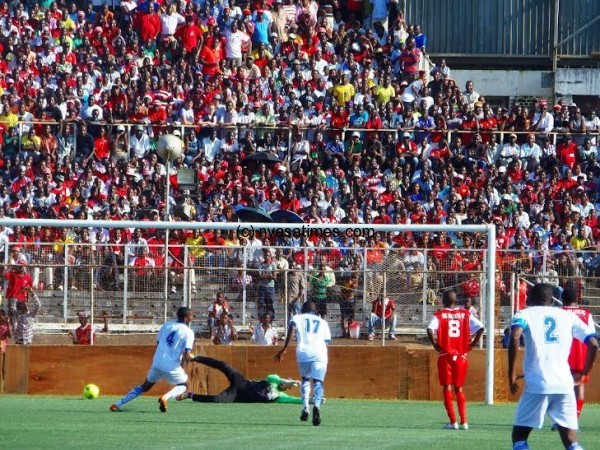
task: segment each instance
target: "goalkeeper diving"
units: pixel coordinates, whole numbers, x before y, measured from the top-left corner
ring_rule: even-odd
[[[220,371],[225,375],[230,384],[228,388],[216,395],[204,395],[188,392],[177,397],[177,400],[183,400],[188,398],[198,402],[213,403],[275,403],[302,404],[302,398],[291,396],[283,392],[293,387],[299,387],[300,382],[296,380],[286,379],[274,374],[270,375],[259,381],[249,380],[236,370],[224,362],[213,358],[197,356],[190,361],[202,364]]]

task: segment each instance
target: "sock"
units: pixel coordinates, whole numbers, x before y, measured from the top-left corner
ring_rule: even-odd
[[[314,381],[314,406],[318,408],[320,408],[322,402],[323,394],[324,388],[323,390],[323,385],[322,381],[318,380]]]
[[[143,392],[141,386],[136,386],[120,400],[116,403],[117,407],[121,408],[123,405],[135,399],[140,396]]]
[[[582,447],[576,442],[570,445],[567,450],[583,450],[583,447]]]
[[[579,399],[576,401],[577,405],[577,417],[579,418],[580,415],[582,410],[585,403],[585,400],[581,399]]]
[[[310,391],[310,381],[308,380],[304,380],[303,378],[301,385],[301,395],[305,409],[309,409]]]
[[[448,389],[443,391],[444,402],[444,406],[447,412],[449,419],[450,423],[456,423],[456,418],[454,410],[452,394],[452,391]]]
[[[164,400],[167,401],[171,398],[184,393],[187,389],[187,387],[183,385],[177,385],[168,392],[167,393],[163,395]]]
[[[467,423],[466,404],[466,399],[465,395],[463,391],[457,391],[456,394],[457,403],[459,414],[461,420],[461,424]]]
[[[513,450],[529,450],[530,448],[527,441],[518,441],[513,444]]]

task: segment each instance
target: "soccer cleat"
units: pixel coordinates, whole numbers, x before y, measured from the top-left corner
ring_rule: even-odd
[[[168,408],[167,405],[167,400],[166,400],[162,397],[161,396],[158,400],[159,406],[159,410],[164,413],[166,413]]]
[[[463,430],[468,430],[469,428],[468,423],[464,422],[466,423],[460,424],[460,428]]]
[[[191,392],[186,392],[182,394],[176,396],[176,400],[178,401],[182,401],[191,398]]]
[[[313,407],[313,415],[312,420],[313,426],[319,426],[321,423],[320,408],[316,407]]]
[[[121,412],[121,410],[116,404],[112,404],[109,409],[110,409],[111,412]]]
[[[301,421],[305,422],[307,421],[309,416],[309,412],[308,409],[303,409],[301,414],[300,419]]]
[[[458,430],[459,428],[459,427],[458,423],[448,423],[442,428],[445,430]]]

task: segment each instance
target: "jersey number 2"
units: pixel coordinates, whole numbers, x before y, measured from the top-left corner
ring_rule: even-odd
[[[545,333],[545,343],[555,343],[559,341],[558,337],[555,333],[556,329],[556,320],[552,317],[547,317],[544,319]]]
[[[312,320],[306,319],[305,322],[306,326],[305,329],[307,333],[311,333],[313,334],[317,333],[318,330],[320,325],[320,321],[318,320]],[[312,324],[312,330],[311,327],[311,322]]]
[[[460,336],[460,321],[458,320],[453,319],[448,321],[448,336],[451,338],[455,338]]]
[[[177,332],[173,331],[167,336],[166,341],[169,347],[173,347],[175,340],[176,333]]]

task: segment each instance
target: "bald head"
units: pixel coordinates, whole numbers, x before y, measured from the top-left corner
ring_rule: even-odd
[[[302,306],[301,312],[304,314],[309,313],[316,313],[316,305],[315,303],[311,301],[306,301]]]

